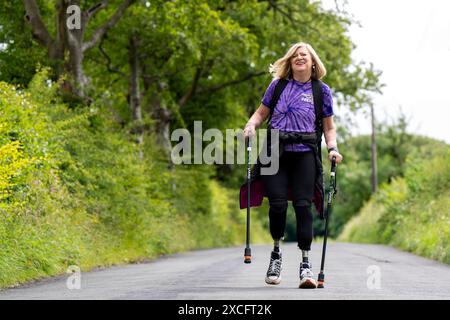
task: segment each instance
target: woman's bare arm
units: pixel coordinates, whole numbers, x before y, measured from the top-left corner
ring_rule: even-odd
[[[333,147],[337,148],[337,141],[336,136],[337,138],[336,130],[332,116],[324,118],[323,117],[323,122],[324,134],[327,147],[327,148],[331,148]],[[342,155],[337,151],[331,151],[329,154],[329,159],[330,159],[334,156],[336,156],[336,163],[340,163],[343,159]]]
[[[244,129],[244,136],[247,137],[254,134],[255,133],[255,129],[259,127],[268,117],[270,113],[270,108],[262,104],[261,103],[259,107],[258,108],[250,118],[247,123]]]
[[[266,120],[270,113],[270,109],[266,106],[262,104],[260,104],[260,106],[258,108],[251,117],[247,123],[247,125],[249,124],[253,124],[256,128],[258,127]]]
[[[327,148],[336,147],[337,147],[336,130],[332,116],[324,118],[323,117],[323,122],[324,134],[327,147]]]

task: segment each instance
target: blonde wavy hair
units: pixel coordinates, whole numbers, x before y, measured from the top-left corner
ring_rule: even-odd
[[[283,57],[279,59],[274,63],[269,66],[269,71],[273,76],[275,78],[283,79],[287,79],[292,77],[291,63],[291,59],[294,55],[298,48],[305,47],[309,52],[312,58],[313,66],[316,65],[312,69],[311,78],[318,80],[322,79],[326,74],[326,69],[323,63],[311,45],[307,43],[303,42],[299,42],[291,46],[291,47]]]

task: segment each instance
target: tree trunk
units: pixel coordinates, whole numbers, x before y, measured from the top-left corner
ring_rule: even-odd
[[[143,143],[143,129],[141,103],[140,82],[140,77],[139,48],[139,40],[138,36],[134,34],[130,37],[129,42],[129,63],[130,67],[129,90],[129,103],[133,118],[133,126],[132,130],[136,137],[136,141],[139,145]]]
[[[82,48],[82,41],[84,30],[84,25],[81,30],[67,30],[67,41],[69,53],[69,57],[68,72],[72,75],[74,84],[74,90],[76,95],[82,99],[86,99],[86,89],[88,85],[88,80],[84,73],[83,66],[84,54]]]
[[[172,112],[162,106],[162,100],[160,94],[165,89],[165,85],[158,81],[156,84],[156,88],[150,77],[143,76],[144,90],[144,94],[147,98],[146,101],[149,101],[149,107],[145,110],[149,110],[151,118],[155,120],[154,132],[157,145],[163,148],[165,155],[168,160],[168,168],[172,170],[174,167],[171,158],[171,152],[172,146],[170,138],[170,121],[172,118]],[[145,69],[146,65],[143,65],[143,74],[147,73]]]
[[[153,117],[156,121],[155,130],[158,146],[159,144],[164,150],[168,160],[168,168],[173,170],[173,164],[171,158],[171,151],[172,147],[170,137],[170,121],[172,117],[172,112],[161,105],[160,99],[156,99],[153,104],[152,113],[153,113]]]
[[[371,137],[371,158],[372,172],[371,176],[372,184],[372,193],[376,193],[378,184],[377,173],[377,156],[376,135],[376,130],[375,121],[374,108],[372,104],[371,103],[370,109],[371,107],[371,126],[372,130]]]

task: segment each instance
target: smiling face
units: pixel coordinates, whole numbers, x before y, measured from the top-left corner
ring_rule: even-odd
[[[312,72],[312,66],[313,64],[312,57],[307,48],[302,46],[297,49],[294,54],[291,58],[291,70],[295,73],[299,73]]]

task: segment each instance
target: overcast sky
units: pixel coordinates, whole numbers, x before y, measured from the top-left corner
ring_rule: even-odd
[[[376,114],[377,118],[384,119],[398,115],[400,106],[404,113],[411,118],[409,131],[440,139],[450,143],[449,115],[450,99],[450,1],[446,0],[348,0],[345,7],[362,26],[352,26],[350,30],[350,36],[357,47],[353,55],[354,59],[374,63],[375,67],[383,71],[381,81],[386,84],[382,96],[375,97]],[[370,133],[370,122],[360,115],[358,119],[360,127],[355,133]],[[323,0],[325,7],[334,6],[334,0]]]

